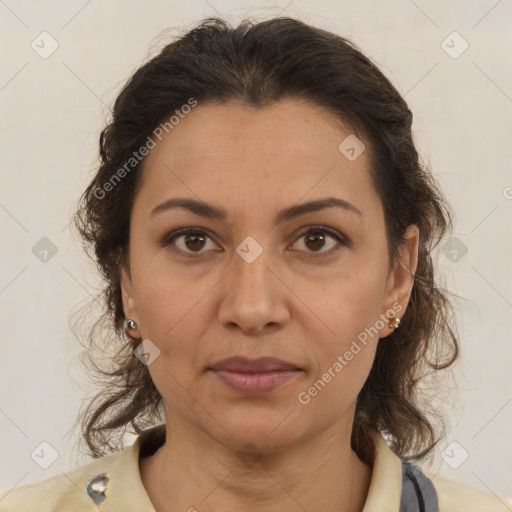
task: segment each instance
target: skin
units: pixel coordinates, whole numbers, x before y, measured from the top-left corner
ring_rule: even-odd
[[[350,441],[356,398],[372,366],[377,345],[393,330],[387,324],[306,406],[298,401],[299,392],[307,391],[366,328],[371,326],[394,305],[405,313],[417,264],[418,227],[409,225],[399,263],[389,264],[382,203],[369,177],[369,146],[355,161],[349,161],[337,148],[353,130],[326,111],[307,102],[289,99],[260,110],[235,103],[198,105],[153,148],[145,161],[143,180],[132,207],[128,260],[121,273],[124,313],[138,325],[128,332],[135,338],[149,339],[161,352],[148,369],[165,402],[167,441],[154,455],[140,460],[141,479],[157,512],[203,510],[215,511],[360,511],[364,507],[372,470],[351,450]],[[305,370],[283,386],[260,396],[242,396],[205,369],[223,358],[234,355],[279,357]],[[279,209],[329,196],[344,199],[357,207],[362,215],[338,208],[327,208],[276,224],[274,218]],[[169,198],[199,199],[228,211],[225,220],[205,218],[181,208],[150,215],[154,208]],[[323,244],[299,232],[310,225],[331,227],[351,242],[346,246],[324,232]],[[203,229],[209,236],[198,241],[182,236],[163,248],[160,243],[170,232],[189,226]],[[250,264],[235,251],[249,235],[262,247],[262,253]],[[250,465],[242,463],[238,452],[249,442],[258,448],[258,459]]]

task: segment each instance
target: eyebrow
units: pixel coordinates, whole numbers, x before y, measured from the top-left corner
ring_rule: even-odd
[[[361,211],[351,203],[345,200],[334,197],[326,197],[285,208],[278,212],[275,218],[275,224],[285,221],[288,221],[305,214],[314,212],[329,208],[339,208],[356,214],[363,217]],[[225,210],[202,201],[186,198],[171,198],[156,206],[151,212],[151,216],[177,208],[182,208],[202,217],[223,220],[228,216]]]

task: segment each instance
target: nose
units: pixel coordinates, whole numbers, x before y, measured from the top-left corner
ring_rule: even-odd
[[[276,329],[283,326],[290,317],[289,309],[287,305],[290,292],[272,268],[272,264],[265,250],[250,264],[237,254],[234,259],[233,267],[224,280],[224,295],[218,311],[218,320],[225,326],[229,328],[238,327],[247,334],[258,334],[263,331]]]

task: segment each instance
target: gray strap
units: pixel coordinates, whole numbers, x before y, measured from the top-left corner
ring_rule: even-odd
[[[402,461],[402,488],[399,512],[439,512],[437,494],[433,484],[430,479],[423,474],[416,466],[411,463]]]

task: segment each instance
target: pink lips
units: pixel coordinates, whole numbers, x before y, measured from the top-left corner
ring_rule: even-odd
[[[253,360],[241,357],[233,357],[220,361],[207,370],[211,371],[227,385],[237,391],[246,394],[257,394],[269,392],[274,390],[295,378],[302,370],[295,365],[275,358],[264,357]]]

